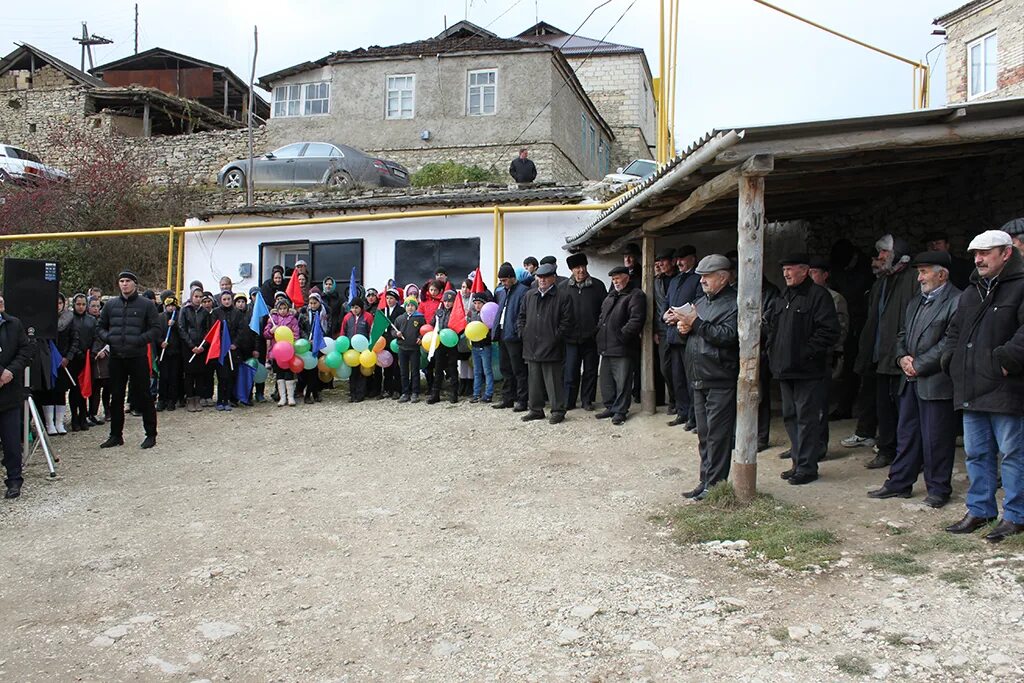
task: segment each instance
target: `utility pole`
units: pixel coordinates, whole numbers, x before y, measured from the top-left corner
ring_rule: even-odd
[[[89,34],[87,26],[87,22],[82,22],[82,33],[81,37],[76,37],[71,40],[81,43],[81,59],[80,70],[84,72],[85,68],[86,55],[88,54],[88,58],[90,69],[94,67],[92,48],[93,45],[99,45],[112,44],[113,40],[94,34]]]
[[[247,106],[248,134],[248,157],[249,161],[246,174],[246,206],[252,206],[254,202],[253,165],[254,149],[253,126],[253,119],[254,85],[256,66],[256,60],[258,52],[258,34],[257,27],[254,25],[254,48],[252,66]]]
[[[139,20],[138,5],[139,4],[135,3],[134,8],[134,54],[138,55]]]

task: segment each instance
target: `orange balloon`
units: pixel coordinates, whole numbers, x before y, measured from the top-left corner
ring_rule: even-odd
[[[374,371],[374,367],[372,366],[369,367],[361,365],[359,369],[363,376],[369,376],[373,375]]]
[[[317,363],[318,370],[322,373],[329,373],[333,378],[333,373],[331,372],[331,368],[328,367],[326,363],[326,356],[320,356]]]
[[[374,353],[379,353],[385,349],[386,341],[382,335],[373,346],[372,349]]]

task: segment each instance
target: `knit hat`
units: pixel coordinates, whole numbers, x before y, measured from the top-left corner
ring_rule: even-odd
[[[515,269],[510,263],[506,262],[499,267],[498,274],[498,278],[515,278],[516,276]]]
[[[486,303],[490,301],[490,298],[487,293],[483,292],[477,292],[472,295],[472,301],[475,302],[479,301]]]
[[[259,288],[254,286],[255,287],[251,287],[248,291],[249,296],[251,296],[259,292],[260,290]]]
[[[178,302],[175,296],[172,293],[171,295],[164,297],[162,301],[162,305],[166,307],[167,306],[178,306]]]
[[[118,274],[117,279],[118,280],[127,278],[133,280],[137,285],[138,281],[138,278],[134,272],[127,270],[123,270]]]
[[[411,305],[418,308],[419,303],[415,297],[408,297],[404,300],[403,307],[407,307]]]
[[[309,299],[311,300],[316,299],[316,300],[321,302],[322,304],[322,298],[320,294],[315,292],[314,292],[310,294]]]
[[[249,297],[244,293],[240,292],[235,294],[233,298],[234,302],[240,301],[247,302]]]
[[[400,299],[399,293],[393,289],[388,289],[385,293],[385,297],[392,297],[397,300]]]

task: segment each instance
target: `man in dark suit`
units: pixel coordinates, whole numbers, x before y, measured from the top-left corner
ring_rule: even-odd
[[[665,333],[670,358],[669,367],[676,400],[675,418],[669,422],[669,426],[683,425],[687,431],[696,431],[696,425],[693,407],[693,387],[687,379],[684,360],[686,340],[678,333],[677,327],[678,319],[671,310],[687,304],[691,304],[701,295],[700,276],[694,271],[697,264],[697,251],[692,245],[685,245],[675,251],[675,260],[679,273],[668,283],[667,296],[667,306],[664,319],[667,324]]]
[[[24,382],[24,370],[35,355],[35,345],[27,336],[23,325],[20,320],[5,313],[5,300],[0,295],[0,439],[3,451],[3,463],[6,473],[4,498],[13,499],[20,495],[22,483],[22,413],[25,393]]]
[[[903,374],[897,392],[899,407],[897,434],[897,454],[889,470],[888,478],[881,488],[868,492],[870,498],[910,497],[912,488],[923,469],[927,493],[924,503],[934,508],[943,507],[950,498],[955,439],[955,421],[952,380],[941,368],[940,361],[946,346],[948,324],[955,313],[961,291],[950,282],[951,256],[945,251],[929,251],[918,255],[911,265],[917,270],[917,280],[921,286],[921,296],[913,298],[908,305],[897,337],[896,360]]]

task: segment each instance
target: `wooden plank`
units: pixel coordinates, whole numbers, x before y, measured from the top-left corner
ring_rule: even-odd
[[[737,384],[737,414],[735,448],[733,452],[733,479],[737,497],[742,501],[751,501],[756,493],[757,459],[757,432],[759,393],[759,373],[762,293],[764,225],[764,176],[744,176],[739,179],[738,234],[738,273],[737,292],[740,369]]]
[[[598,253],[604,255],[614,254],[619,252],[624,248],[627,243],[634,241],[642,237],[642,228],[637,228],[614,240],[612,243],[598,249]]]
[[[1024,115],[994,120],[939,124],[905,128],[820,135],[772,141],[740,143],[719,153],[715,159],[715,163],[735,163],[754,154],[770,154],[779,158],[850,153],[865,151],[968,144],[998,140],[1009,140],[1024,137]]]
[[[641,410],[648,414],[656,414],[654,363],[656,354],[653,336],[654,294],[654,272],[655,250],[653,236],[646,235],[642,239],[642,289],[646,295],[646,312],[642,338],[640,383],[641,381]]]
[[[143,136],[149,138],[152,134],[151,107],[148,101],[144,103],[143,114]]]
[[[657,231],[681,221],[694,214],[713,201],[730,195],[736,191],[737,184],[741,176],[764,175],[771,172],[774,167],[774,159],[769,155],[755,155],[742,164],[727,171],[698,187],[683,201],[670,210],[657,217],[648,220],[643,225],[644,231]]]

